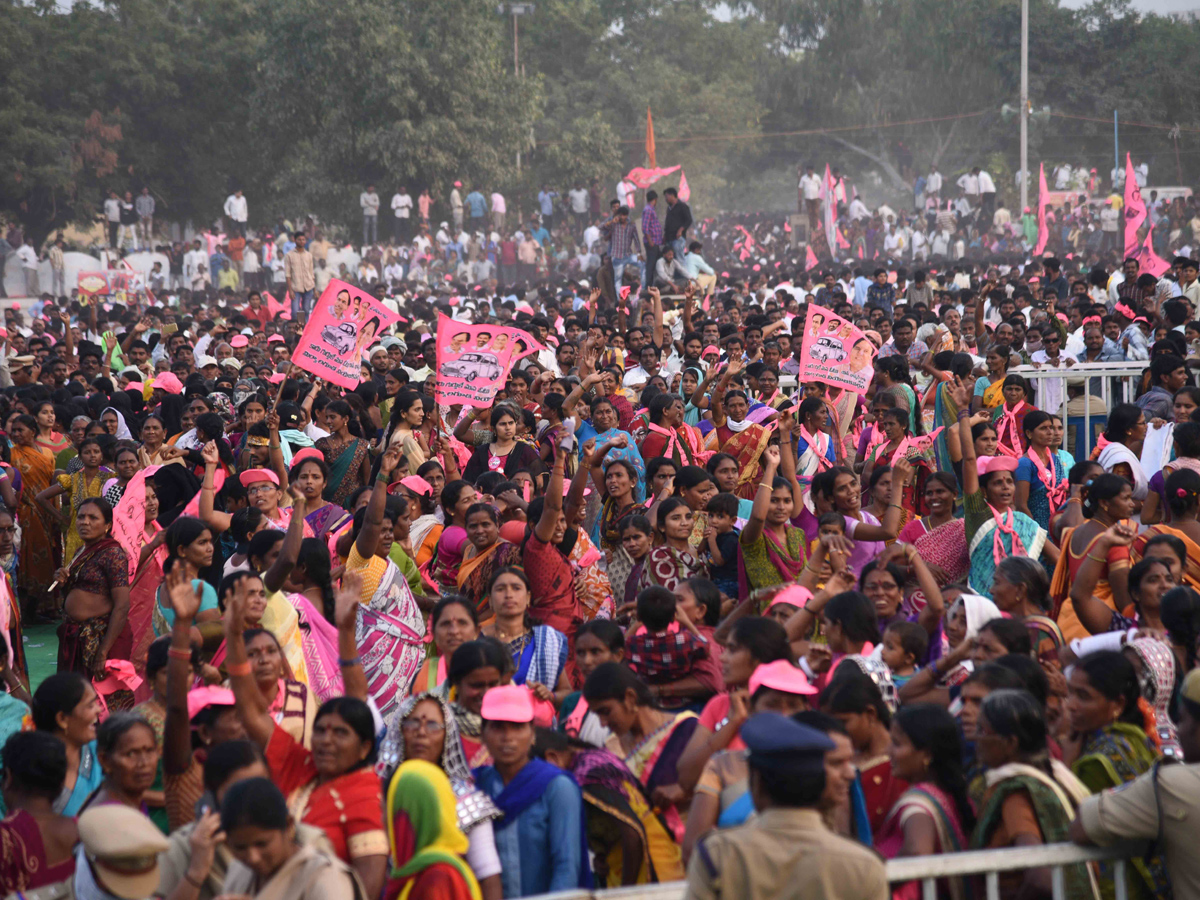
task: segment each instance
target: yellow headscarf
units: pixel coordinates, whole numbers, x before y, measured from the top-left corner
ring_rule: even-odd
[[[431,865],[440,863],[452,866],[463,876],[473,900],[483,900],[475,875],[462,859],[469,846],[469,841],[458,825],[456,798],[447,776],[439,767],[422,760],[408,760],[400,765],[393,776],[387,794],[387,821],[389,844],[393,865],[392,878],[409,879],[399,894],[399,900],[406,900],[415,882],[414,876]],[[405,858],[401,859],[397,842],[399,834],[405,841]]]

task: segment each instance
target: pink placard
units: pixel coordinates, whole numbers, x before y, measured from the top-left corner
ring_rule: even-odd
[[[437,372],[435,399],[440,403],[485,407],[491,405],[499,389],[505,385],[509,371],[520,358],[546,348],[526,332],[515,328],[495,325],[477,325],[459,322],[440,314],[437,329]]]
[[[125,551],[128,557],[130,580],[135,575],[140,552],[144,543],[146,488],[146,480],[159,467],[151,467],[137,472],[127,485],[124,493],[113,510],[113,536]]]
[[[850,320],[836,315],[830,310],[814,305],[809,305],[803,334],[800,379],[804,382],[814,381],[860,393],[865,393],[874,376],[873,362],[877,351],[874,345]]]
[[[361,381],[361,367],[364,351],[377,342],[382,332],[396,321],[399,316],[372,296],[347,283],[335,279],[331,281],[317,302],[308,320],[292,361],[307,372],[348,389],[354,389]]]

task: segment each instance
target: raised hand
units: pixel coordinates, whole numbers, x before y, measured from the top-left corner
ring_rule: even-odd
[[[390,476],[399,465],[402,457],[401,447],[398,445],[393,445],[386,450],[381,458],[379,473],[384,476],[390,479]]]
[[[776,468],[780,465],[781,455],[778,445],[769,445],[763,453],[766,467]]]
[[[215,467],[220,461],[219,453],[215,441],[209,441],[204,444],[201,451],[202,458],[206,466],[211,465]]]
[[[186,574],[185,567],[181,564],[172,567],[166,578],[165,583],[168,598],[176,619],[189,621],[194,619],[200,608],[202,600],[201,589],[195,588]]]

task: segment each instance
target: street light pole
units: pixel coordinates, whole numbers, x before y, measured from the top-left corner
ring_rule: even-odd
[[[514,44],[514,76],[519,79],[519,49],[518,26],[518,13],[515,4],[512,8],[512,13]],[[519,177],[521,170],[521,153],[518,147],[516,154],[516,172]]]
[[[1029,0],[1022,0],[1021,7],[1021,63],[1020,86],[1020,198],[1022,215],[1028,206],[1028,183],[1029,179],[1027,146],[1029,105],[1028,88],[1028,36]]]

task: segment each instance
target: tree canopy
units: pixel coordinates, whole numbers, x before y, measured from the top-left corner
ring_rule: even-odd
[[[358,192],[370,181],[387,194],[403,184],[443,200],[453,180],[527,199],[542,184],[601,178],[607,192],[627,168],[642,164],[646,107],[653,108],[660,165],[682,165],[698,198],[711,209],[791,208],[795,201],[794,169],[804,162],[837,164],[862,190],[902,201],[912,176],[935,162],[947,173],[980,163],[1010,174],[1017,169],[1017,127],[999,109],[1018,100],[1020,6],[1017,0],[963,0],[950,16],[936,0],[750,0],[727,5],[689,0],[543,0],[519,21],[521,74],[514,73],[512,22],[491,0],[288,0],[114,0],[70,5],[0,1],[0,154],[11,163],[0,170],[0,211],[21,221],[36,241],[67,224],[94,219],[106,192],[152,188],[162,218],[204,224],[218,216],[224,196],[238,186],[251,198],[252,223],[310,214],[337,225],[356,221]],[[1031,0],[1030,97],[1059,115],[1031,128],[1029,160],[1112,167],[1112,110],[1122,113],[1122,148],[1149,159],[1159,184],[1200,175],[1200,92],[1188,78],[1200,60],[1200,25],[1135,13],[1125,2],[1103,0],[1081,10]],[[1178,145],[1167,130],[1133,123],[1181,127]]]

